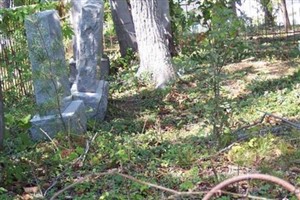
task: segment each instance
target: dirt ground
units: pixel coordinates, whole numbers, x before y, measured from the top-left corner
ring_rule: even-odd
[[[248,95],[251,91],[246,86],[255,81],[260,81],[273,80],[283,78],[294,74],[299,69],[298,64],[300,63],[288,61],[278,61],[280,60],[272,61],[255,61],[254,58],[250,58],[242,61],[243,62],[230,64],[224,67],[227,74],[229,74],[230,78],[224,82],[224,89],[230,93],[232,98],[234,98],[240,95]]]

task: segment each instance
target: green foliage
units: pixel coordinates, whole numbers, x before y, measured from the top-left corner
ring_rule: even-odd
[[[269,134],[270,135],[268,135],[264,137],[255,137],[248,141],[243,144],[235,145],[228,153],[228,158],[232,161],[239,164],[240,165],[245,166],[257,164],[261,162],[270,162],[275,159],[276,159],[285,153],[290,154],[294,151],[292,147],[287,143],[280,139],[275,137],[274,136]]]
[[[90,131],[83,135],[76,135],[60,133],[53,141],[33,144],[28,135],[29,120],[33,107],[33,100],[26,97],[11,102],[6,116],[9,133],[6,137],[4,151],[0,153],[0,199],[12,199],[24,193],[23,186],[36,185],[44,192],[57,180],[45,198],[51,197],[53,193],[92,172],[100,172],[113,168],[119,168],[124,173],[139,179],[179,191],[203,191],[215,184],[215,174],[225,179],[229,176],[226,172],[228,165],[243,165],[247,169],[252,169],[282,177],[288,177],[293,184],[299,184],[300,176],[290,171],[291,167],[297,167],[299,159],[299,131],[286,129],[281,133],[287,133],[286,136],[275,137],[271,134],[259,136],[261,130],[273,125],[266,122],[241,132],[246,135],[253,135],[249,140],[239,141],[227,152],[215,154],[220,151],[219,146],[226,146],[235,141],[237,135],[233,135],[231,130],[240,128],[244,123],[251,124],[261,117],[259,110],[280,113],[286,117],[298,117],[300,100],[299,95],[298,72],[299,64],[291,66],[296,72],[288,76],[271,79],[265,71],[261,73],[251,69],[240,69],[234,72],[228,72],[223,69],[225,64],[239,61],[251,53],[251,47],[237,36],[242,26],[242,22],[236,21],[227,9],[217,6],[212,10],[208,10],[211,14],[211,30],[206,35],[202,43],[188,44],[185,52],[173,59],[181,74],[181,80],[174,86],[162,91],[158,91],[139,82],[134,76],[137,67],[133,61],[135,57],[129,53],[127,57],[121,59],[116,55],[112,55],[114,73],[110,78],[110,97],[107,117],[106,121],[94,124]],[[116,175],[99,177],[92,177],[86,182],[64,192],[61,198],[69,196],[75,199],[157,199],[168,198],[169,194]],[[259,196],[277,198],[281,194],[286,194],[282,189],[266,183],[254,182],[249,189]],[[235,96],[223,86],[234,81],[245,85],[245,90],[249,93],[242,93]],[[218,146],[215,138],[210,135],[212,124],[216,122],[221,133]],[[268,65],[272,65],[277,57],[272,49],[261,58],[270,57]],[[256,75],[259,77],[252,81],[247,79],[249,75]],[[215,198],[218,199],[233,199],[229,195]],[[216,88],[220,86],[217,102],[215,96]],[[84,161],[76,163],[79,157],[84,157]],[[66,35],[71,36],[71,30],[67,29]],[[202,194],[194,197],[201,200]],[[271,48],[267,45],[266,50]]]
[[[104,11],[105,9],[104,16],[104,20],[105,24],[104,33],[105,38],[113,36],[116,36],[115,29],[112,17],[112,13],[110,11],[110,5],[109,0],[105,1],[104,2]]]
[[[73,29],[70,23],[66,22],[65,21],[62,25],[62,33],[65,40],[72,40],[74,34]]]
[[[227,64],[243,58],[242,56],[246,56],[243,50],[245,46],[244,42],[239,38],[238,34],[241,30],[243,26],[242,21],[236,18],[231,9],[228,9],[221,4],[215,4],[210,8],[211,16],[211,29],[207,37],[203,43],[203,48],[202,52],[204,52],[206,61],[209,67],[210,73],[211,74],[210,85],[211,90],[213,93],[213,98],[209,101],[207,106],[207,110],[210,116],[210,122],[213,127],[213,134],[218,138],[216,139],[221,140],[221,136],[227,128],[230,115],[226,112],[230,109],[229,103],[222,99],[221,90],[222,83],[226,78],[223,74],[223,67]]]
[[[136,53],[131,49],[127,49],[127,52],[125,56],[123,57],[121,57],[120,53],[116,53],[113,55],[112,56],[110,60],[112,61],[111,67],[110,70],[111,73],[114,74],[119,71],[129,70],[132,66],[135,61],[136,61],[137,57]]]
[[[27,6],[23,6],[13,9],[0,9],[1,18],[0,29],[2,33],[7,33],[7,34],[11,31],[20,31],[20,32],[24,31],[24,26],[23,26],[26,16],[33,14],[39,11],[54,9],[56,8],[56,3],[54,2],[47,2],[49,3],[38,4]]]
[[[4,91],[4,96],[5,106],[10,107],[17,101],[21,100],[23,98],[30,98],[33,93],[31,84],[31,80],[32,76],[30,64],[28,58],[28,54],[27,43],[25,35],[24,22],[26,16],[30,15],[37,12],[50,9],[55,9],[57,3],[53,2],[47,3],[42,3],[31,5],[27,5],[15,8],[16,9],[0,9],[0,13],[1,17],[0,22],[0,29],[1,37],[6,38],[6,45],[2,50],[4,57],[0,61],[0,66],[3,70],[7,72],[6,76],[2,77],[3,83],[15,83],[6,91]],[[69,35],[69,30],[64,28],[63,31],[67,35]],[[25,97],[22,95],[26,95]]]
[[[181,8],[180,3],[180,2],[173,1],[169,1],[170,10],[171,22],[171,26],[172,32],[174,36],[175,41],[173,41],[177,44],[179,43],[179,39],[181,38],[183,34],[188,28],[191,24],[191,20],[187,20],[190,19],[186,17],[183,9]]]

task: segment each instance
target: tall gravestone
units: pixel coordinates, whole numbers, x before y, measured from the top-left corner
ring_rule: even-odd
[[[74,56],[76,64],[77,74],[76,79],[71,89],[72,94],[74,99],[78,99],[83,100],[86,106],[86,111],[88,118],[93,118],[98,120],[102,120],[104,119],[107,107],[108,91],[108,82],[100,79],[99,71],[101,64],[101,60],[103,52],[102,40],[103,34],[103,22],[104,4],[102,0],[72,0],[72,23],[74,26],[75,37],[74,42]]]
[[[53,137],[57,132],[71,131],[73,133],[82,133],[86,131],[86,122],[85,107],[83,101],[80,100],[72,101],[72,96],[69,88],[69,84],[67,72],[67,67],[62,39],[62,33],[58,14],[55,10],[50,10],[37,13],[26,18],[25,23],[29,52],[33,75],[33,82],[36,101],[38,108],[38,114],[34,116],[31,121],[32,125],[31,132],[33,139],[37,140],[49,137]]]

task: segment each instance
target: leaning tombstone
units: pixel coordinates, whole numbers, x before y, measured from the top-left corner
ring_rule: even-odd
[[[104,119],[107,107],[108,95],[108,82],[100,79],[99,71],[97,69],[101,65],[101,61],[103,49],[102,44],[104,4],[102,0],[81,0],[83,1],[73,0],[72,2],[72,21],[74,25],[75,39],[74,56],[76,60],[76,64],[77,74],[76,79],[71,89],[72,94],[74,99],[79,99],[84,101],[86,108],[87,117],[97,120],[102,120]]]
[[[83,101],[79,100],[72,101],[67,72],[68,68],[65,58],[65,54],[63,45],[61,28],[58,13],[54,10],[48,10],[27,17],[25,21],[25,25],[32,71],[33,77],[33,82],[35,97],[38,109],[38,114],[34,116],[31,120],[32,125],[31,130],[31,135],[34,140],[49,139],[59,132],[82,133],[86,131],[86,122],[85,107]]]

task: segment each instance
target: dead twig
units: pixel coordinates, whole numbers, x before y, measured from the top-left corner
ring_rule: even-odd
[[[50,199],[50,200],[54,200],[57,197],[62,193],[78,184],[83,182],[89,179],[94,176],[100,177],[101,176],[115,174],[117,171],[117,169],[112,169],[105,172],[99,173],[94,173],[87,175],[86,176],[81,178],[73,183],[60,190],[53,195]]]
[[[118,169],[111,169],[107,171],[99,173],[92,173],[85,176],[55,193],[50,199],[51,200],[53,200],[61,194],[67,190],[83,182],[88,180],[93,177],[99,178],[100,177],[107,175],[118,175],[124,178],[141,184],[146,185],[150,187],[158,189],[172,194],[168,199],[175,199],[180,196],[200,195],[207,193],[208,192],[181,192],[168,188],[155,184],[140,180],[132,176],[121,173],[120,173]]]
[[[300,130],[300,124],[295,123],[288,120],[284,118],[280,117],[277,116],[267,112],[259,111],[264,113],[260,120],[248,125],[242,127],[233,132],[233,134],[237,134],[244,130],[257,125],[263,123],[263,122],[267,116],[270,116],[280,120],[286,123],[291,126]],[[236,144],[240,142],[249,138],[249,135],[243,134],[239,135],[238,136],[238,140],[232,143],[228,146],[222,149],[216,153],[212,155],[207,156],[199,159],[198,161],[200,161],[210,159],[217,156],[226,151],[230,149]]]
[[[160,190],[174,194],[179,194],[179,192],[175,190],[171,189],[161,186],[151,183],[146,182],[133,177],[129,175],[124,174],[117,172],[116,174],[125,178],[141,184],[146,185],[151,187],[156,188]]]
[[[264,113],[264,115],[267,115],[280,120],[297,129],[300,130],[300,124],[295,123],[290,121],[286,119],[275,115],[267,112],[259,111]]]
[[[228,146],[222,149],[216,153],[208,156],[203,157],[197,160],[200,161],[211,159],[214,157],[216,157],[222,153],[230,149],[236,144],[244,139],[243,137],[242,139],[240,139],[232,143]]]
[[[265,112],[264,114],[260,119],[259,121],[255,122],[252,124],[247,125],[240,128],[233,132],[233,134],[237,134],[243,130],[244,130],[257,125],[263,123],[264,120],[267,114]]]
[[[234,193],[226,191],[221,190],[220,193],[225,194],[232,195],[230,196],[236,197],[240,197],[244,198],[246,197],[248,199],[263,200],[274,200],[276,199],[271,199],[263,197],[260,197],[248,194],[242,194]]]
[[[203,199],[204,200],[208,200],[213,196],[222,192],[221,190],[229,185],[240,182],[240,181],[249,180],[259,180],[264,181],[271,182],[275,184],[279,185],[287,190],[293,194],[300,200],[300,190],[288,182],[284,180],[273,176],[262,174],[244,174],[246,175],[241,175],[230,178],[220,183],[214,187],[207,193]]]
[[[79,164],[80,167],[82,167],[88,153],[90,148],[90,146],[94,141],[98,134],[98,133],[99,132],[95,133],[90,142],[87,139],[86,144],[85,152],[81,155],[75,160],[61,173],[55,178],[51,185],[47,188],[43,194],[44,198],[47,195],[48,191],[49,191],[57,184],[59,179],[61,179],[66,172],[73,166]]]
[[[55,148],[56,151],[59,151],[59,149],[55,142],[54,141],[49,135],[48,133],[41,128],[39,128],[42,133],[49,139]]]

